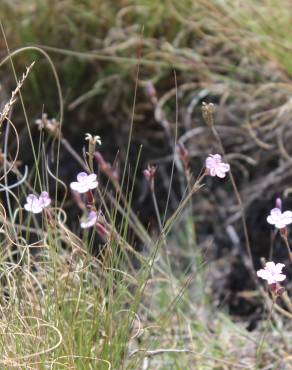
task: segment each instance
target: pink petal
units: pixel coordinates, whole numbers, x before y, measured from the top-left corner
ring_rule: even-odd
[[[95,174],[89,174],[87,177],[88,182],[92,182],[96,181],[97,175]]]
[[[71,189],[80,193],[86,193],[88,190],[88,186],[87,188],[86,184],[83,184],[79,182],[72,182],[71,181],[70,186]]]
[[[94,225],[97,221],[97,219],[98,217],[96,212],[95,211],[91,211],[88,216],[86,220],[81,222],[80,224],[81,228],[88,228],[94,226]]]
[[[78,173],[77,177],[77,181],[80,182],[84,182],[87,178],[88,177],[87,173],[83,172],[79,172],[81,173]]]
[[[285,265],[281,263],[277,263],[275,266],[275,271],[280,274],[282,273],[282,269],[286,266]]]
[[[222,158],[220,154],[215,154],[211,156],[214,158],[217,163],[221,162]]]
[[[274,216],[280,216],[282,213],[280,209],[278,208],[273,208],[270,212],[271,215]]]
[[[224,172],[228,172],[230,169],[230,165],[226,163],[220,163],[219,165],[220,169]]]
[[[40,195],[40,198],[49,198],[49,196],[48,192],[44,191],[42,191]]]
[[[34,214],[40,213],[42,212],[42,208],[38,203],[34,203],[32,204],[26,204],[25,203],[24,208],[26,211],[36,213]]]
[[[273,284],[277,282],[277,281],[274,276],[271,276],[267,278],[268,285],[269,284]]]
[[[48,193],[44,191],[44,192],[41,193],[39,199],[40,204],[44,207],[46,207],[50,205],[51,201],[51,200]]]
[[[267,279],[270,278],[271,274],[269,271],[262,269],[261,269],[257,271],[257,276],[265,280],[269,280]]]
[[[275,225],[276,221],[277,223],[277,218],[273,215],[269,215],[266,219],[269,224],[274,225]]]
[[[34,202],[38,202],[38,200],[37,196],[33,195],[34,194],[29,194],[26,199],[26,200],[28,204],[32,204]]]
[[[286,224],[287,225],[291,223],[292,223],[292,212],[290,211],[285,211],[282,215],[283,220],[285,220]]]
[[[205,162],[206,167],[209,169],[213,167],[215,163],[214,159],[210,157],[208,157]]]
[[[94,182],[92,182],[87,185],[90,190],[94,189],[98,187],[98,182],[96,181]]]
[[[42,208],[39,201],[38,197],[32,194],[29,194],[26,199],[27,203],[24,205],[24,209],[29,212],[38,213],[42,212]]]
[[[279,229],[285,228],[286,227],[286,223],[285,220],[277,220],[275,223],[275,227]]]
[[[216,175],[220,178],[224,178],[226,175],[224,171],[223,172],[219,166],[216,168]]]
[[[273,271],[275,270],[275,264],[272,260],[271,262],[266,262],[265,269],[272,272]]]
[[[282,274],[278,274],[274,276],[275,280],[279,282],[285,280],[286,279],[286,275]]]
[[[79,191],[80,184],[77,182],[71,182],[70,184],[70,188],[75,191]]]
[[[213,168],[213,167],[209,169],[209,174],[214,177],[215,175],[216,177],[216,168]]]

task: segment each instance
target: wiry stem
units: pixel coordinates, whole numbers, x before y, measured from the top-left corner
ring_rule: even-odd
[[[249,256],[251,272],[255,278],[255,272],[252,255],[248,231],[245,215],[245,211],[243,203],[239,192],[233,175],[230,168],[229,175],[234,193],[236,197],[240,210],[243,229],[245,239],[245,243],[248,256]],[[223,157],[225,157],[226,153],[221,139],[215,127],[214,120],[213,104],[203,104],[202,109],[202,114],[205,121],[211,130],[213,134],[219,145]]]
[[[276,301],[276,297],[274,295],[273,298],[272,303],[267,320],[267,324],[265,329],[261,337],[256,353],[256,362],[258,366],[260,361],[264,343],[268,330],[270,322],[271,324],[272,315],[274,307]]]
[[[289,243],[287,236],[285,236],[281,235],[285,245],[286,246],[290,261],[292,264],[292,254]]]

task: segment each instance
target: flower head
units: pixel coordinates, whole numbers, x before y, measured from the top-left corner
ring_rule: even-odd
[[[275,284],[278,282],[285,280],[286,276],[287,275],[282,274],[282,270],[285,265],[280,263],[275,264],[274,262],[267,262],[264,268],[257,271],[257,276],[265,280],[267,280],[268,284]]]
[[[90,190],[95,189],[98,185],[97,179],[96,181],[97,175],[95,174],[88,174],[84,172],[80,172],[77,176],[77,182],[71,182],[70,185],[71,189],[80,193],[85,193]]]
[[[274,208],[270,211],[270,215],[267,218],[267,222],[272,225],[275,225],[276,228],[281,229],[285,228],[288,225],[292,223],[292,212],[290,211],[286,211],[282,213],[280,209],[278,208]]]
[[[43,130],[44,128],[48,132],[54,136],[56,136],[60,134],[60,122],[58,122],[55,118],[49,119],[47,114],[45,113],[43,113],[41,119],[37,119],[35,122],[35,123],[38,127],[39,130]]]
[[[29,194],[26,199],[26,204],[24,205],[24,209],[29,212],[32,212],[36,214],[42,212],[42,210],[46,207],[50,205],[51,201],[51,200],[48,193],[44,191],[43,191],[38,198],[35,194]]]
[[[212,154],[207,157],[205,164],[208,174],[212,176],[218,176],[219,178],[223,178],[227,175],[226,174],[230,169],[230,165],[226,163],[222,162],[222,158],[220,154],[216,154],[212,155]]]
[[[98,219],[98,215],[96,211],[90,211],[86,219],[80,223],[81,228],[86,229],[84,228],[89,228],[95,225]]]
[[[85,136],[85,140],[87,140],[94,145],[96,144],[96,143],[100,145],[102,144],[101,139],[101,137],[97,135],[93,136],[89,133],[86,133]]]

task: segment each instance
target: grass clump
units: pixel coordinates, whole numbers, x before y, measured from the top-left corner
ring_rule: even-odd
[[[287,254],[274,247],[280,241],[263,226],[268,202],[277,194],[289,195],[290,166],[291,158],[287,145],[290,135],[290,65],[288,61],[289,37],[280,32],[280,25],[290,22],[277,2],[264,1],[260,7],[249,1],[239,8],[237,2],[189,1],[133,1],[127,2],[75,1],[2,3],[7,17],[4,27],[12,52],[2,39],[8,55],[2,60],[1,67],[7,73],[1,118],[3,145],[1,156],[2,171],[1,236],[1,337],[1,364],[2,368],[37,369],[241,369],[289,368],[291,361],[291,305],[288,295],[291,284],[287,283],[287,292],[276,298],[262,287],[254,276],[262,255],[286,262]],[[224,161],[230,163],[234,177],[220,184],[205,173],[205,158],[211,153],[220,152]],[[87,173],[97,173],[99,185],[86,193],[71,192],[69,185],[81,170]],[[46,190],[52,200],[48,206],[40,202],[41,213],[28,212],[23,208],[29,194],[39,195]],[[216,102],[215,126],[207,127],[200,116],[201,103],[204,99]],[[88,132],[102,134],[102,148],[89,147],[83,136]],[[32,60],[36,62],[15,90],[23,65],[29,65]],[[147,164],[159,166],[150,176],[141,176]],[[282,14],[276,23],[271,23],[270,8]],[[251,252],[248,258],[243,247],[250,238]],[[256,24],[251,16],[255,11],[262,15]],[[117,135],[107,134],[108,127],[112,128]],[[38,131],[32,122],[38,117]],[[89,224],[94,223],[83,228],[79,221]],[[240,216],[246,229],[244,234]],[[289,278],[289,264],[285,272]],[[264,244],[266,249],[256,249]]]
[[[158,221],[161,229],[157,236],[147,231],[132,210],[131,205],[134,182],[127,181],[127,172],[119,179],[113,175],[114,168],[108,163],[102,164],[101,154],[97,155],[93,146],[100,139],[89,136],[89,150],[84,161],[79,159],[89,173],[95,171],[96,165],[91,159],[98,158],[100,171],[107,175],[109,184],[96,183],[96,175],[87,175],[83,172],[77,176],[77,182],[71,182],[73,200],[83,213],[81,225],[83,231],[72,231],[67,223],[67,214],[62,205],[64,201],[50,199],[48,195],[54,191],[56,179],[66,190],[66,185],[52,173],[48,166],[50,158],[40,148],[48,147],[52,139],[44,132],[54,133],[53,140],[61,140],[61,132],[57,121],[43,117],[38,124],[43,134],[35,148],[37,161],[30,177],[19,182],[17,192],[11,192],[9,185],[3,188],[7,197],[1,208],[2,231],[1,250],[1,328],[1,363],[4,368],[59,369],[75,368],[80,369],[145,369],[154,367],[159,369],[208,368],[254,368],[256,359],[259,368],[271,360],[278,364],[287,362],[283,353],[287,344],[285,333],[271,354],[263,339],[260,358],[255,358],[261,332],[250,334],[242,327],[233,325],[226,315],[216,309],[207,291],[208,263],[199,248],[189,248],[182,256],[178,242],[182,237],[194,245],[193,232],[187,228],[180,231],[176,237],[172,230],[179,228],[183,219],[191,217],[189,206],[192,196],[197,194],[203,186],[202,181],[216,163],[206,164],[208,171],[202,171],[195,181],[189,167],[188,150],[180,148],[180,159],[184,165],[188,186],[177,210],[164,220]],[[155,201],[155,171],[146,177]],[[6,136],[12,121],[5,112],[3,127]],[[143,241],[143,248],[138,252],[133,241]],[[267,294],[262,293],[268,305],[272,303]],[[29,195],[23,208],[25,196],[31,192],[41,196]],[[16,173],[16,167],[10,166],[11,171]],[[284,324],[277,318],[277,325]],[[91,224],[91,212],[95,217]],[[225,173],[229,170],[225,164]],[[158,209],[157,218],[161,217]]]

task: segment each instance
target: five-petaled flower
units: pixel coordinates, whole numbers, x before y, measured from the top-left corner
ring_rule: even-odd
[[[264,268],[257,271],[257,276],[265,280],[267,280],[268,284],[276,284],[286,279],[286,275],[282,274],[282,270],[285,266],[284,264],[280,263],[275,264],[274,262],[267,262]]]
[[[88,174],[84,172],[80,172],[77,176],[77,182],[71,182],[70,185],[71,189],[80,193],[85,193],[89,191],[90,190],[97,188],[98,184],[97,179],[96,181],[97,175],[95,174]]]
[[[42,212],[42,210],[50,205],[51,201],[51,200],[48,193],[46,191],[42,191],[39,197],[33,194],[29,194],[26,199],[26,203],[27,202],[24,206],[24,208],[25,210],[36,214]]]
[[[84,229],[89,228],[93,226],[97,223],[98,217],[98,215],[96,211],[90,211],[87,216],[87,218],[82,221],[81,220],[80,227]]]
[[[286,211],[282,213],[280,209],[278,208],[274,208],[270,211],[270,215],[267,218],[267,222],[270,224],[275,226],[276,228],[281,229],[285,228],[288,225],[292,223],[292,212],[290,211]]]
[[[226,174],[230,169],[230,165],[228,163],[224,163],[220,154],[213,154],[215,155],[210,154],[207,158],[205,162],[206,170],[207,168],[207,173],[212,176],[216,176],[220,178],[225,178]]]

